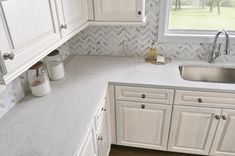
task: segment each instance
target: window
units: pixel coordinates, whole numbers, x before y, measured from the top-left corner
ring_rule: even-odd
[[[235,0],[161,0],[160,17],[159,33],[159,37],[160,41],[188,41],[189,39],[193,41],[207,42],[212,40],[215,34],[219,29],[223,29],[227,30],[232,38],[234,38],[235,32]]]

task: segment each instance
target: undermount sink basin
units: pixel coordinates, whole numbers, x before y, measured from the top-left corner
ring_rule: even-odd
[[[212,67],[191,66],[180,66],[179,68],[181,76],[184,80],[195,81],[208,82],[227,83],[235,83],[235,69],[231,68]]]

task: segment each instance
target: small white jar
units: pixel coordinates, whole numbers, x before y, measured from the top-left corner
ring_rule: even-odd
[[[49,54],[45,59],[45,61],[48,72],[50,80],[54,80],[54,81],[58,80],[63,79],[64,75],[65,77],[64,66],[63,61],[59,54],[59,51],[57,50],[55,50]]]

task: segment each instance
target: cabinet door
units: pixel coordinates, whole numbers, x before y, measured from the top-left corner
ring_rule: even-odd
[[[170,133],[170,137],[169,141],[168,148],[171,151],[182,152],[194,154],[208,155],[216,129],[219,119],[221,111],[221,109],[205,108],[197,107],[175,106],[174,108]]]
[[[5,24],[4,26],[3,16],[1,16],[2,15],[0,11],[0,34],[1,35],[0,40],[0,56],[1,54],[0,59],[0,75],[1,79],[4,75],[6,75],[8,71],[7,70],[4,59],[3,58],[3,53],[6,52],[11,52],[11,49],[9,45],[10,39],[8,37],[6,29],[4,28]]]
[[[158,149],[165,150],[166,148],[168,136],[170,120],[172,105],[148,104],[144,104],[132,102],[116,101],[116,108],[117,130],[117,143],[121,145],[125,145],[130,146],[147,148],[154,149]]]
[[[98,129],[97,136],[97,140],[98,150],[99,156],[107,156],[109,152],[110,147],[111,145],[109,143],[108,127],[107,124],[107,115],[105,114],[100,125]]]
[[[120,21],[118,22],[127,21],[131,21],[129,22],[136,21],[143,21],[143,18],[145,13],[144,9],[145,5],[145,0],[94,0],[95,20],[98,21]]]
[[[94,20],[94,11],[93,4],[93,0],[87,0],[88,10],[88,20]]]
[[[14,60],[5,60],[8,76],[6,79],[10,79],[11,80],[16,77],[33,64],[38,60],[47,55],[45,50],[55,43],[60,39],[56,14],[55,5],[54,0],[10,0],[8,1],[0,1],[0,19],[2,23],[3,27],[0,27],[0,32],[4,32],[3,37],[7,38],[8,42],[3,42],[4,45],[0,45],[0,50],[4,53],[14,53],[15,57]]]
[[[84,140],[82,145],[81,150],[78,155],[79,156],[98,156],[97,147],[97,146],[95,138],[96,137],[95,132],[95,128],[93,123],[91,127],[89,130],[87,135]]]
[[[74,31],[87,22],[88,18],[88,14],[87,1],[85,0],[57,0],[57,6],[59,15],[59,19],[60,23],[61,33],[63,37]]]
[[[235,110],[223,110],[222,114],[222,118],[219,124],[215,137],[211,151],[211,155],[222,156],[234,156],[235,154]]]

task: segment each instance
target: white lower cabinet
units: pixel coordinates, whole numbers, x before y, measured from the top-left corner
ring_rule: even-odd
[[[208,155],[219,120],[221,112],[221,109],[211,108],[194,107],[184,106],[175,106],[174,109],[172,119],[171,129],[170,133],[170,137],[168,146],[168,150],[178,152],[190,153],[195,154]]]
[[[232,110],[227,109],[223,110],[221,118],[215,137],[211,150],[211,155],[222,156],[235,156],[235,110]]]
[[[95,137],[96,139],[95,127],[93,121],[92,124],[89,129],[87,134],[84,140],[80,151],[78,155],[76,156],[98,156],[97,147],[96,141]]]
[[[139,147],[145,148],[156,149],[166,150],[168,136],[170,121],[172,105],[150,104],[145,104],[136,102],[116,101],[116,110],[117,132],[117,143],[120,145]]]
[[[105,113],[100,125],[98,128],[97,133],[97,139],[98,151],[98,155],[101,156],[108,156],[109,154],[110,146],[111,146],[109,142],[109,136],[108,131],[107,118],[106,113]]]
[[[235,107],[231,101],[233,101],[235,96],[231,93],[214,93],[201,94],[206,92],[196,92],[176,91],[174,106],[172,105],[173,101],[174,90],[168,90],[167,92],[163,89],[155,90],[157,89],[121,87],[113,86],[111,90],[117,99],[112,96],[101,101],[95,113],[95,122],[91,125],[85,138],[78,156],[108,156],[111,145],[111,136],[115,136],[116,140],[112,144],[135,147],[169,151],[192,154],[218,156],[235,156],[235,110],[233,110]],[[116,119],[110,120],[110,113],[116,114]],[[225,103],[221,104],[212,98],[213,97]],[[116,127],[114,131],[110,129],[110,124]],[[151,104],[144,101],[151,100]],[[152,98],[156,103],[152,103],[151,99]],[[163,99],[164,104],[159,103]],[[214,100],[216,104],[212,104]],[[191,106],[193,102],[195,106]],[[111,100],[115,101],[110,103]]]
[[[106,100],[106,97],[105,97],[98,106],[95,112],[94,117],[95,120],[93,121],[83,142],[79,152],[78,156],[108,156],[109,154],[110,149],[111,145],[110,136],[110,130],[108,124],[108,116],[107,116],[109,113],[108,100]],[[109,94],[105,95],[108,96],[108,95]]]
[[[202,155],[221,156],[235,156],[235,93],[225,93],[198,91],[169,90],[152,88],[153,89],[135,87],[119,86],[115,86],[116,104],[116,120],[117,144],[120,145],[161,150],[164,150],[176,152]],[[146,101],[150,102],[152,104],[146,103]],[[172,106],[173,100],[174,96],[174,103]]]
[[[174,109],[173,113],[172,120],[168,150],[172,151],[190,153],[206,155],[210,154],[209,153],[210,149],[213,139],[219,120],[218,120],[221,113],[221,109],[207,108],[196,107],[180,106],[175,106]]]

